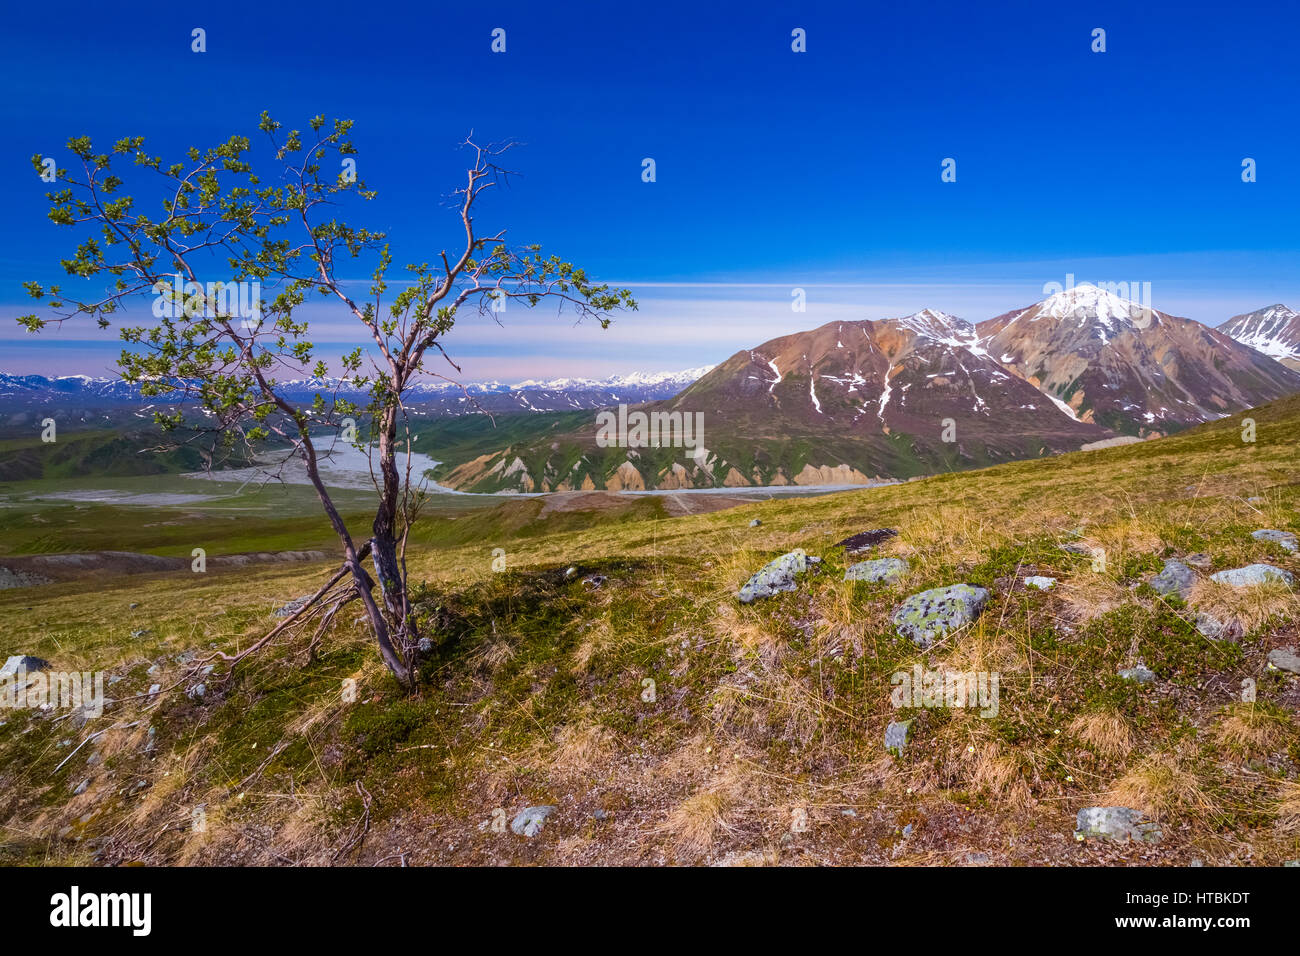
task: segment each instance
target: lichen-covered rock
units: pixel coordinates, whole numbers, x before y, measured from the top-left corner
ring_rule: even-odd
[[[975,620],[989,600],[989,592],[983,588],[966,584],[958,584],[928,590],[908,597],[894,611],[891,619],[897,632],[923,648],[927,647],[936,639]]]
[[[1025,578],[1025,586],[1045,591],[1052,589],[1057,583],[1057,579],[1047,576],[1034,575]]]
[[[1081,809],[1077,814],[1075,835],[1076,839],[1102,839],[1121,842],[1159,842],[1164,836],[1156,824],[1142,822],[1142,816],[1139,811],[1126,807],[1093,807]]]
[[[911,721],[891,721],[886,728],[884,738],[884,744],[887,751],[895,752],[901,754],[907,743],[910,725]]]
[[[1294,533],[1268,529],[1263,529],[1252,532],[1252,538],[1277,544],[1285,550],[1293,553],[1300,549],[1300,543]]]
[[[544,805],[526,808],[516,815],[510,825],[512,830],[515,834],[531,838],[540,833],[544,825],[544,821],[556,810],[555,806],[549,805]]]
[[[1162,570],[1151,579],[1150,586],[1160,594],[1165,596],[1176,595],[1181,598],[1187,597],[1196,581],[1196,577],[1192,569],[1182,562],[1174,559],[1166,559]]]
[[[874,583],[893,583],[901,579],[909,570],[909,563],[903,559],[893,558],[882,558],[856,563],[847,569],[844,576],[844,581],[864,581]]]
[[[1273,583],[1284,583],[1288,586],[1294,586],[1294,577],[1291,572],[1264,563],[1256,563],[1247,566],[1218,572],[1211,576],[1211,580],[1238,588]]]
[[[822,560],[818,557],[810,557],[801,549],[796,549],[771,561],[751,577],[738,593],[738,599],[743,603],[749,603],[760,598],[770,597],[778,593],[795,590],[796,585],[795,577]]]
[[[1292,646],[1283,648],[1276,648],[1268,653],[1268,663],[1276,668],[1300,675],[1300,656]]]

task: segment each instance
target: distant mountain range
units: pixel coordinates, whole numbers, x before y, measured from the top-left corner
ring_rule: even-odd
[[[589,488],[625,489],[798,484],[867,483],[1078,449],[1089,444],[1160,436],[1300,391],[1300,374],[1226,332],[1153,310],[1089,284],[977,324],[929,308],[903,318],[835,323],[774,339],[737,353],[672,398],[645,406],[648,413],[704,413],[704,449],[600,447],[594,422],[558,431],[550,424],[533,440],[520,440],[462,462],[446,457],[438,480],[455,488],[478,491],[544,491]]]
[[[416,384],[408,394],[408,409],[422,419],[419,448],[441,461],[437,479],[459,490],[531,492],[590,488],[653,489],[759,485],[863,483],[966,468],[1078,449],[1099,442],[1131,441],[1167,434],[1300,391],[1300,315],[1280,304],[1229,319],[1216,329],[1144,306],[1086,283],[977,324],[930,308],[901,318],[839,322],[780,337],[738,352],[716,367],[595,379],[567,378],[544,381]],[[121,380],[83,376],[51,378],[0,374],[0,433],[28,435],[45,414],[76,426],[138,427],[154,407]],[[664,415],[703,413],[703,448],[606,446],[597,440],[595,411],[622,405]],[[308,379],[282,383],[288,398],[305,403],[321,391],[356,400],[365,397],[346,381]]]
[[[707,366],[678,372],[639,373],[602,379],[564,378],[546,381],[530,380],[511,385],[493,381],[469,383],[463,388],[445,381],[416,382],[408,392],[407,407],[415,416],[437,418],[484,410],[495,415],[516,412],[547,412],[597,408],[620,403],[636,404],[671,397],[712,368]],[[143,399],[138,387],[117,379],[77,375],[49,378],[38,375],[15,375],[0,373],[0,430],[10,434],[25,433],[44,416],[52,415],[62,424],[70,422],[85,427],[114,426],[151,418],[152,409],[169,404],[160,398]],[[359,401],[365,398],[364,391],[351,387],[347,381],[335,379],[303,379],[283,382],[283,393],[294,402],[310,402],[315,393],[333,394],[337,388],[338,397]]]

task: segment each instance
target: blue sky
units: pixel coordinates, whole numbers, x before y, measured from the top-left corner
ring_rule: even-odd
[[[642,306],[606,331],[543,310],[506,312],[503,328],[474,317],[447,340],[469,378],[517,379],[681,368],[712,363],[769,337],[841,318],[883,318],[932,306],[976,321],[1041,299],[1045,282],[1151,282],[1153,306],[1210,323],[1281,300],[1300,308],[1295,36],[1300,14],[1290,3],[1206,6],[1168,3],[684,4],[530,3],[382,5],[323,1],[307,6],[134,4],[109,16],[90,3],[13,7],[0,34],[3,126],[0,191],[7,226],[0,237],[0,371],[108,373],[119,347],[114,334],[69,326],[31,338],[10,320],[27,309],[19,282],[56,280],[71,237],[45,220],[45,189],[28,162],[34,152],[58,155],[69,136],[87,134],[102,143],[137,134],[164,156],[254,130],[263,108],[291,126],[317,113],[354,118],[361,176],[381,194],[355,222],[389,232],[397,263],[431,259],[458,239],[454,214],[440,200],[464,175],[456,145],[471,128],[479,139],[522,141],[511,163],[523,175],[482,209],[479,222],[572,259],[597,277],[632,287]],[[324,342],[343,344],[357,338],[345,319],[324,309],[310,312]],[[192,28],[207,30],[207,53],[190,52]],[[807,53],[791,52],[793,28],[807,30]],[[1245,157],[1257,161],[1258,182],[1240,181]],[[794,287],[807,290],[807,312],[789,308]],[[957,160],[957,182],[942,183],[940,163]],[[640,181],[644,157],[655,158],[657,182]],[[506,29],[506,53],[489,50],[495,27]],[[1106,29],[1106,53],[1090,49],[1097,27]]]

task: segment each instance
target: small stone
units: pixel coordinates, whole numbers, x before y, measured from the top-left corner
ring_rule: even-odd
[[[145,628],[135,630],[130,633],[130,637],[134,639],[139,639],[152,634],[152,630]]]
[[[909,570],[909,563],[903,559],[893,558],[883,558],[856,563],[847,569],[844,576],[844,581],[862,581],[874,583],[894,583],[901,579]]]
[[[433,641],[427,637],[421,637],[417,644],[418,652],[422,655],[427,655],[432,652],[434,645]]]
[[[887,751],[894,752],[901,755],[908,741],[909,731],[911,721],[891,721],[887,726],[884,737],[884,745]]]
[[[967,852],[965,859],[966,863],[972,865],[985,865],[990,862],[990,858],[989,854],[982,852]]]
[[[1122,669],[1117,672],[1119,677],[1129,680],[1137,680],[1141,685],[1155,681],[1157,675],[1143,664],[1139,663],[1134,668]]]
[[[1059,546],[1060,549],[1069,553],[1084,556],[1092,556],[1093,552],[1092,548],[1077,542],[1070,542]]]
[[[1025,578],[1025,586],[1044,591],[1052,589],[1057,584],[1057,579],[1047,576],[1030,576]]]
[[[1142,816],[1139,811],[1126,807],[1092,807],[1079,810],[1076,819],[1075,839],[1102,839],[1123,842],[1159,842],[1164,836],[1156,824],[1141,822]]]
[[[205,696],[206,688],[202,682],[193,686],[186,691],[186,696],[193,700],[201,699]]]
[[[1265,541],[1277,544],[1286,551],[1294,553],[1300,550],[1300,545],[1294,533],[1268,529],[1253,531],[1251,536],[1256,540]]]
[[[1294,585],[1294,577],[1291,572],[1263,563],[1256,563],[1243,567],[1221,571],[1211,576],[1211,580],[1237,588],[1260,585],[1268,583],[1283,583],[1290,587]]]
[[[749,527],[758,527],[762,525],[761,519],[755,518],[749,522]]]
[[[89,778],[86,778],[74,789],[73,794],[75,796],[80,795],[88,789],[90,782]]]
[[[591,589],[599,589],[607,580],[606,576],[597,574],[591,575],[583,579],[582,584]]]
[[[511,821],[511,830],[516,834],[530,838],[534,837],[542,831],[544,822],[555,810],[555,806],[543,805],[524,809]]]
[[[1185,556],[1183,560],[1185,564],[1196,568],[1205,569],[1209,568],[1212,564],[1212,558],[1208,554],[1199,552]]]
[[[609,818],[608,812],[603,809],[596,809],[593,813],[593,817],[595,820],[603,822]]]
[[[139,603],[130,603],[129,605],[129,609],[133,610],[139,607]]]
[[[566,569],[563,576],[567,580],[572,579],[577,573],[577,568],[571,566]]]
[[[1162,570],[1150,580],[1150,586],[1160,594],[1166,596],[1176,595],[1185,599],[1191,591],[1196,581],[1195,573],[1183,562],[1173,559],[1166,559]]]
[[[1268,653],[1268,663],[1274,667],[1296,674],[1300,674],[1300,657],[1294,647],[1275,648]]]
[[[158,694],[161,690],[161,684],[156,683],[151,685],[148,691],[148,695],[154,695]]]

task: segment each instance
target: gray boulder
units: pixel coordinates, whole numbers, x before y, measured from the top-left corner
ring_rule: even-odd
[[[515,834],[531,838],[536,836],[542,831],[545,820],[556,810],[555,806],[548,805],[525,808],[511,822],[511,829]]]
[[[1160,594],[1166,596],[1174,595],[1186,599],[1196,581],[1196,576],[1192,569],[1182,562],[1174,559],[1166,559],[1162,570],[1150,580],[1150,586]]]
[[[1141,822],[1143,817],[1139,811],[1126,807],[1089,807],[1077,812],[1075,839],[1101,839],[1122,842],[1158,842],[1164,837],[1157,824]]]
[[[813,565],[821,561],[820,557],[810,557],[801,549],[797,549],[771,561],[751,577],[738,593],[738,599],[743,603],[750,603],[757,599],[770,597],[782,592],[792,591],[796,589],[796,576],[806,571]]]
[[[927,590],[908,597],[893,612],[891,620],[900,636],[906,637],[922,648],[926,648],[936,639],[975,620],[988,602],[989,592],[983,588],[966,584],[959,584]]]
[[[1285,550],[1294,553],[1300,550],[1300,545],[1294,533],[1268,529],[1263,529],[1252,532],[1252,538],[1277,544]]]
[[[1294,586],[1294,577],[1291,572],[1264,563],[1256,563],[1247,566],[1218,572],[1211,576],[1211,580],[1238,588],[1277,582],[1284,583],[1288,586]]]
[[[901,579],[909,571],[909,565],[907,561],[897,558],[882,558],[856,563],[847,569],[844,576],[844,581],[862,581],[874,583],[893,583]]]
[[[1275,648],[1268,653],[1268,663],[1279,669],[1300,675],[1300,656],[1293,647]]]

